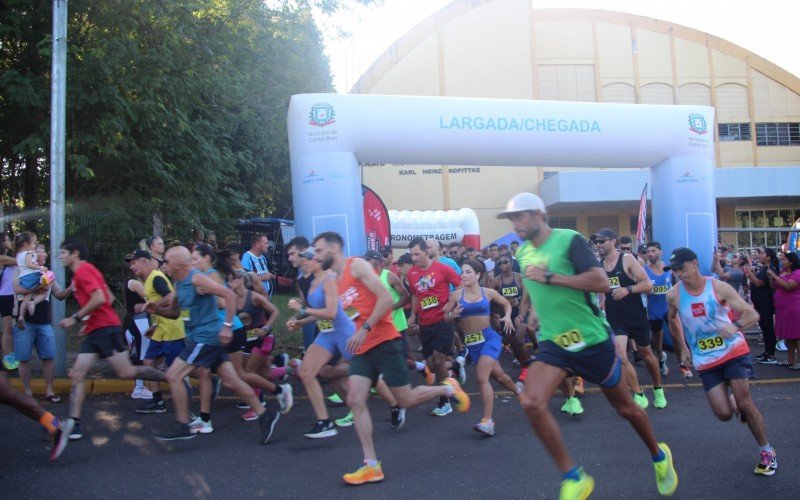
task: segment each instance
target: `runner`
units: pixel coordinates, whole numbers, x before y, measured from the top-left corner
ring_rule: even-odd
[[[188,439],[197,436],[190,428],[188,397],[183,387],[183,379],[199,366],[216,372],[222,379],[224,384],[249,404],[251,410],[257,413],[261,432],[259,444],[267,444],[281,415],[264,408],[249,386],[237,376],[236,370],[230,362],[225,347],[232,339],[231,327],[235,309],[235,294],[191,266],[191,255],[186,247],[172,247],[166,253],[164,263],[165,270],[173,278],[176,292],[166,305],[150,302],[147,306],[148,312],[171,318],[181,318],[184,322],[188,341],[184,349],[169,368],[166,375],[170,386],[176,413],[176,424],[169,430],[156,436],[160,440]],[[225,319],[221,322],[217,311],[217,297],[225,300]]]
[[[440,382],[447,378],[447,363],[453,347],[455,334],[452,325],[444,320],[444,308],[449,298],[450,292],[449,285],[460,286],[460,278],[451,267],[431,260],[427,253],[428,247],[425,240],[419,237],[413,239],[409,244],[409,250],[415,265],[407,271],[407,279],[411,288],[412,298],[412,311],[407,324],[412,327],[419,325],[423,356]],[[448,400],[443,395],[431,414],[435,416],[444,416],[453,412]],[[453,371],[458,373],[460,381],[463,385],[466,377],[464,357],[460,357],[453,364]]]
[[[412,389],[408,380],[408,372],[404,362],[400,337],[391,320],[389,313],[392,303],[391,295],[382,285],[377,275],[367,262],[359,258],[346,259],[342,253],[343,243],[341,236],[332,232],[323,232],[314,239],[315,259],[326,269],[332,269],[337,273],[339,298],[345,311],[356,324],[356,331],[347,343],[347,350],[355,355],[351,362],[347,403],[353,412],[355,428],[364,454],[363,464],[356,471],[343,475],[346,484],[356,485],[383,480],[384,475],[374,449],[372,433],[373,422],[366,403],[370,387],[376,384],[380,375],[398,401],[401,408],[412,408],[435,397],[453,398],[459,412],[469,411],[470,400],[457,381],[451,378],[445,379],[442,386],[420,386]]]
[[[662,260],[662,249],[660,243],[656,241],[646,243],[646,253],[647,265],[644,269],[653,286],[653,292],[647,296],[647,311],[652,337],[652,347],[658,361],[660,371],[662,376],[667,376],[669,372],[667,365],[667,354],[663,349],[663,326],[667,318],[666,294],[672,285],[672,274],[664,269],[665,265]]]
[[[80,334],[83,336],[77,357],[69,373],[71,382],[70,407],[70,417],[74,419],[75,425],[69,436],[71,440],[82,439],[80,420],[82,407],[86,393],[84,381],[87,373],[100,358],[106,359],[119,378],[132,380],[138,378],[146,380],[165,381],[164,373],[151,367],[143,366],[133,366],[128,357],[126,349],[122,346],[121,322],[112,306],[113,297],[103,277],[97,268],[86,260],[88,253],[84,244],[75,240],[66,240],[60,246],[59,259],[64,267],[70,269],[73,274],[72,287],[74,295],[80,306],[79,310],[59,323],[60,327],[65,329],[81,324]]]
[[[769,476],[774,475],[777,469],[776,453],[768,441],[763,417],[751,398],[749,380],[755,376],[748,345],[742,331],[756,324],[759,318],[755,310],[745,302],[731,286],[720,281],[700,275],[696,253],[684,247],[674,250],[670,256],[668,269],[673,270],[681,282],[670,290],[667,296],[669,310],[670,332],[681,362],[688,367],[693,364],[698,371],[712,411],[719,420],[728,421],[735,415],[748,426],[760,448],[760,458],[754,470],[756,474]],[[730,321],[729,310],[735,311],[740,314],[738,321]]]
[[[403,350],[408,368],[416,371],[425,377],[427,385],[433,385],[435,378],[425,362],[417,362],[410,353],[408,345],[408,324],[404,309],[408,305],[410,305],[411,298],[409,293],[399,276],[385,267],[385,261],[380,253],[370,250],[365,253],[364,258],[379,275],[382,284],[391,294],[393,301],[391,316],[395,327],[401,335],[403,343]]]
[[[297,255],[304,259],[303,270],[309,272],[313,277],[306,299],[309,305],[305,307],[299,299],[290,299],[288,307],[299,313],[302,319],[291,318],[287,324],[291,331],[315,322],[320,332],[307,350],[300,365],[299,374],[317,418],[316,424],[303,436],[312,439],[330,437],[338,433],[326,407],[321,386],[317,378],[322,370],[342,399],[346,398],[347,390],[346,381],[352,356],[345,346],[355,330],[355,325],[345,314],[339,300],[335,272],[323,270],[322,266],[314,257],[313,247]]]
[[[603,266],[608,276],[611,291],[606,292],[604,302],[607,319],[615,335],[614,342],[628,383],[634,394],[634,401],[643,408],[649,407],[649,401],[639,383],[635,368],[629,363],[627,355],[628,338],[635,341],[638,352],[653,380],[654,408],[663,409],[668,405],[663,390],[658,361],[650,348],[651,342],[650,326],[641,296],[652,292],[653,286],[646,273],[633,255],[628,252],[619,252],[616,247],[617,235],[613,230],[605,228],[592,235],[592,242],[597,249]]]
[[[75,425],[74,419],[70,418],[62,420],[43,409],[33,397],[15,390],[9,384],[5,368],[0,364],[0,403],[10,406],[31,419],[39,422],[50,434],[52,441],[52,447],[50,455],[51,461],[59,458],[65,449]]]
[[[495,272],[497,276],[491,281],[489,286],[498,292],[511,304],[512,310],[511,317],[513,322],[510,334],[503,328],[504,335],[503,340],[508,343],[521,369],[518,380],[524,382],[527,375],[527,366],[530,362],[530,356],[526,348],[524,340],[526,330],[524,318],[520,313],[520,307],[522,300],[522,275],[512,269],[512,259],[507,255],[501,255],[496,263]],[[493,315],[495,329],[499,331],[499,315]]]
[[[286,245],[287,251],[287,257],[292,266],[299,271],[296,280],[297,290],[303,305],[307,306],[306,298],[313,278],[311,274],[304,270],[304,265],[305,259],[299,256],[308,249],[310,245],[306,237],[299,236],[294,238]],[[303,352],[305,352],[313,342],[317,334],[316,324],[312,322],[302,327],[303,335]]]
[[[168,368],[185,346],[185,334],[183,321],[152,314],[151,319],[151,328],[141,333],[150,338],[146,348],[143,362],[145,366],[155,367],[158,361],[162,359]],[[170,300],[175,291],[169,279],[157,267],[157,262],[148,251],[136,249],[131,256],[130,266],[135,275],[144,281],[144,293],[146,302],[154,302],[164,299]],[[136,412],[141,414],[166,413],[166,408],[161,389],[158,383],[152,382],[146,385],[153,396],[149,399],[143,399],[137,407]]]
[[[496,216],[511,220],[515,232],[525,241],[516,253],[524,273],[524,284],[539,317],[540,327],[539,342],[540,348],[531,366],[520,401],[533,428],[563,474],[560,498],[587,498],[594,488],[594,480],[573,462],[566,449],[557,422],[549,410],[548,403],[555,390],[565,377],[575,374],[601,386],[602,392],[619,415],[628,420],[646,446],[653,459],[659,493],[668,497],[676,490],[678,482],[669,446],[657,442],[647,415],[632,399],[621,379],[621,366],[612,341],[610,327],[590,298],[590,292],[604,293],[609,290],[608,278],[585,240],[576,231],[549,228],[544,202],[532,193],[520,193],[511,198],[505,211]]]
[[[463,287],[452,294],[445,308],[445,316],[450,319],[457,320],[461,329],[465,334],[465,344],[469,351],[471,359],[477,364],[477,377],[483,401],[484,412],[482,420],[474,426],[474,430],[487,436],[494,436],[495,424],[493,417],[494,392],[489,380],[490,376],[513,394],[521,392],[508,375],[504,373],[498,360],[502,349],[502,336],[491,328],[490,304],[494,303],[503,308],[504,313],[501,319],[506,334],[513,332],[512,305],[494,289],[481,287],[480,282],[484,269],[482,264],[476,260],[468,259],[463,262],[461,275]]]

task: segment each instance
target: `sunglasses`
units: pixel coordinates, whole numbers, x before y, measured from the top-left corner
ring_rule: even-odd
[[[608,240],[604,238],[598,238],[594,240],[593,239],[592,244],[598,245],[599,243],[600,245],[605,243]]]

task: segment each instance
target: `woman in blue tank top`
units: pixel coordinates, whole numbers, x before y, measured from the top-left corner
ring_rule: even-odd
[[[490,327],[490,303],[494,302],[502,307],[504,311],[501,321],[505,332],[513,331],[513,323],[511,317],[512,305],[494,289],[481,287],[480,282],[485,267],[478,261],[469,258],[462,265],[462,288],[452,293],[444,311],[448,319],[457,320],[460,328],[464,335],[464,342],[468,349],[472,360],[477,360],[477,376],[483,401],[484,411],[483,419],[473,427],[478,432],[491,437],[494,433],[493,409],[494,393],[489,378],[493,378],[505,388],[516,394],[520,391],[510,377],[504,373],[498,361],[502,347],[502,337]]]
[[[303,435],[308,438],[322,438],[336,435],[338,431],[331,420],[324,401],[322,389],[317,378],[318,374],[328,378],[342,399],[346,400],[346,387],[345,383],[349,370],[349,360],[353,358],[345,345],[355,332],[355,325],[344,312],[340,303],[335,272],[323,270],[321,264],[313,258],[313,247],[300,254],[304,258],[303,271],[311,273],[313,277],[307,297],[308,309],[297,299],[291,299],[287,305],[299,314],[287,322],[287,326],[290,330],[295,331],[315,321],[320,332],[307,350],[300,366],[299,374],[318,420],[310,431]],[[333,366],[329,366],[329,362],[335,359],[339,361]]]

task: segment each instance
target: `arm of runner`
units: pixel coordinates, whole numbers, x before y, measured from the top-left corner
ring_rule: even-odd
[[[639,263],[637,259],[630,254],[623,254],[623,261],[624,271],[636,281],[635,285],[628,287],[618,287],[612,291],[612,296],[614,300],[620,300],[625,297],[634,293],[650,294],[653,288],[652,281],[649,280],[646,273],[643,268]]]
[[[267,322],[262,328],[267,334],[271,332],[273,325],[277,320],[280,315],[279,309],[268,299],[260,295],[253,295],[252,300],[255,305],[262,308],[267,314]]]
[[[463,290],[457,290],[450,294],[450,295],[447,303],[443,309],[445,320],[450,321],[458,320],[463,309],[459,302],[460,299],[463,294]]]
[[[375,305],[372,312],[362,325],[347,342],[347,349],[351,352],[355,353],[363,343],[366,337],[368,330],[365,326],[370,325],[374,325],[388,313],[391,308],[393,301],[389,292],[383,285],[371,265],[361,258],[354,258],[350,265],[350,271],[353,277],[360,280],[366,287],[371,292],[375,295],[376,299]]]
[[[176,319],[180,317],[180,309],[175,294],[170,294],[170,295],[153,302],[147,302],[145,305],[145,311],[149,313],[164,317],[170,319]]]
[[[502,321],[504,333],[509,334],[514,330],[514,325],[511,317],[512,309],[511,303],[494,289],[486,288],[484,291],[487,297],[490,301],[500,305],[504,308],[504,315],[499,319]]]
[[[91,293],[89,301],[72,316],[63,319],[59,323],[60,328],[68,328],[76,325],[78,321],[74,316],[78,318],[83,318],[90,314],[93,311],[100,307],[108,301],[105,291],[102,289],[96,289]]]
[[[746,303],[736,291],[727,283],[716,280],[712,280],[712,284],[715,293],[720,302],[741,315],[731,325],[727,325],[721,332],[724,336],[729,338],[735,335],[737,332],[742,331],[758,323],[759,315],[752,306]]]
[[[289,303],[290,308],[301,313],[313,316],[319,319],[327,320],[331,320],[335,319],[338,310],[339,298],[338,291],[335,279],[329,277],[319,286],[323,287],[325,299],[325,308],[317,308],[303,307],[303,304],[297,299],[291,299]]]
[[[553,274],[550,280],[550,285],[566,287],[583,291],[605,293],[610,290],[609,282],[606,273],[593,253],[588,243],[583,237],[576,235],[570,245],[569,252],[569,258],[575,271],[575,275],[567,275]],[[526,266],[524,277],[545,284],[547,269],[537,266]]]
[[[419,308],[419,302],[417,297],[412,291],[410,299],[411,305],[411,311],[409,316],[407,320],[408,325],[413,329],[418,327],[417,318],[417,312]]]
[[[679,289],[677,287],[670,289],[667,295],[668,313],[668,319],[670,334],[673,340],[673,344],[681,364],[687,368],[691,368],[692,360],[690,351],[686,345],[681,322],[678,313]]]
[[[410,296],[400,280],[399,276],[390,271],[388,273],[388,281],[390,285],[400,297],[392,306],[392,310],[403,308],[407,304],[409,303],[411,299]]]

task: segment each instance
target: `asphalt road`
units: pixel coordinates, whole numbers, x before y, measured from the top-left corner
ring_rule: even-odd
[[[165,415],[136,415],[134,401],[120,395],[89,397],[82,422],[84,440],[71,443],[58,463],[48,462],[48,437],[38,426],[7,407],[0,407],[0,447],[0,481],[4,492],[17,498],[206,498],[224,496],[230,498],[416,498],[431,497],[486,498],[557,498],[560,477],[545,450],[533,434],[515,397],[497,397],[495,408],[497,435],[488,439],[471,430],[481,415],[481,401],[475,396],[471,412],[440,418],[429,416],[433,402],[408,411],[407,424],[397,432],[389,429],[387,408],[381,400],[372,399],[376,446],[386,477],[385,482],[355,487],[343,485],[341,475],[357,468],[362,457],[353,427],[340,430],[339,436],[314,441],[301,437],[314,422],[310,406],[300,393],[294,409],[280,421],[269,445],[257,445],[258,423],[241,421],[232,397],[219,399],[213,410],[214,433],[167,444],[155,441],[151,434],[171,423],[171,411]],[[798,434],[795,429],[800,381],[783,367],[758,367],[759,381],[753,388],[753,398],[765,416],[770,438],[778,453],[779,472],[770,478],[753,474],[759,450],[745,425],[714,419],[700,387],[683,385],[675,367],[667,382],[668,409],[647,409],[659,439],[671,445],[680,479],[676,498],[800,497],[794,476],[797,469]],[[600,393],[591,392],[582,397],[586,414],[572,418],[558,412],[560,396],[551,401],[571,454],[596,480],[594,498],[657,498],[651,458],[631,428],[613,412]],[[335,418],[345,414],[344,406],[330,409]],[[48,406],[56,413],[66,412],[66,404]],[[476,387],[471,379],[466,388],[474,393]],[[649,378],[638,368],[643,384]],[[292,383],[301,394],[299,380]]]

